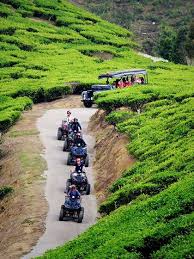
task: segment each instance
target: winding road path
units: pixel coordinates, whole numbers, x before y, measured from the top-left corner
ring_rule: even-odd
[[[67,178],[69,178],[69,174],[71,167],[66,165],[67,155],[68,153],[62,151],[63,141],[58,141],[56,138],[57,129],[65,115],[67,110],[63,109],[49,110],[38,120],[37,126],[40,132],[40,136],[45,149],[44,157],[47,162],[48,169],[45,173],[47,179],[46,181],[45,194],[49,205],[49,209],[46,221],[46,230],[45,232],[31,252],[22,258],[28,259],[42,254],[47,250],[59,246],[72,239],[84,231],[91,225],[95,223],[97,214],[97,206],[94,191],[94,179],[91,165],[94,155],[94,149],[95,139],[87,132],[88,123],[90,118],[96,111],[96,109],[75,108],[71,109],[73,117],[77,117],[82,125],[84,138],[88,146],[88,151],[90,159],[90,167],[87,168],[87,174],[89,181],[91,184],[91,194],[82,198],[82,202],[85,212],[83,222],[80,224],[76,222],[68,221],[61,222],[58,220],[61,204],[63,204],[65,195],[64,190]]]

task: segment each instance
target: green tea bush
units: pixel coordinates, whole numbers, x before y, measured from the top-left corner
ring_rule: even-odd
[[[110,123],[110,124],[114,124],[114,125],[122,122],[128,119],[133,116],[133,113],[129,111],[127,111],[123,110],[125,111],[113,112],[106,116],[106,121]]]
[[[114,35],[107,33],[106,34],[102,32],[94,32],[89,30],[87,31],[80,31],[80,33],[81,35],[95,43],[100,44],[107,44],[112,45],[117,47],[126,46],[134,47],[135,45],[134,43],[127,39],[123,37],[118,37]]]
[[[0,96],[0,130],[1,132],[6,130],[10,127],[18,120],[20,116],[22,111],[28,109],[32,107],[32,100],[27,97],[19,97],[15,99],[5,96]]]
[[[194,181],[192,173],[172,185],[167,189],[152,197],[148,197],[144,200],[136,200],[130,203],[130,205],[120,207],[108,216],[101,219],[92,227],[74,240],[69,242],[65,245],[49,251],[39,258],[127,258],[168,258],[169,255],[171,258],[191,258],[194,250],[192,245],[194,226],[193,221],[194,217],[193,206],[194,198],[192,192],[194,185]],[[181,241],[185,248],[180,252],[179,246]],[[172,256],[169,254],[172,249]]]
[[[194,167],[192,162],[194,158],[192,144],[194,142],[193,129],[194,128],[193,117],[194,102],[193,98],[189,98],[178,104],[175,100],[161,100],[149,103],[144,108],[144,113],[138,116],[134,113],[133,115],[127,112],[120,111],[114,112],[108,115],[107,120],[111,123],[115,122],[119,131],[129,134],[131,141],[128,147],[131,153],[132,153],[137,157],[139,161],[130,171],[125,173],[121,179],[114,183],[110,190],[113,194],[100,206],[100,211],[103,212],[110,213],[110,211],[115,209],[115,204],[119,205],[130,202],[131,198],[131,188],[134,188],[134,192],[137,196],[141,194],[138,186],[139,182],[142,184],[154,184],[156,192],[168,187],[168,185],[176,181],[185,174],[187,174],[193,171]],[[142,193],[151,195],[156,194],[153,192],[149,193],[142,188]]]
[[[132,168],[126,170],[122,176],[109,187],[109,196],[101,205],[99,209],[103,214],[107,214],[92,227],[73,241],[55,250],[47,252],[43,257],[48,258],[174,258],[192,258],[193,252],[193,221],[194,217],[193,206],[194,202],[193,193],[194,184],[193,147],[193,107],[194,87],[193,89],[194,68],[185,66],[162,62],[156,63],[139,55],[132,49],[138,47],[132,40],[132,34],[125,29],[109,23],[77,7],[65,0],[56,1],[46,0],[25,1],[21,0],[2,0],[0,4],[1,24],[0,29],[2,33],[0,37],[1,60],[0,65],[1,69],[0,76],[1,80],[0,91],[0,130],[5,132],[20,116],[22,111],[31,106],[32,102],[50,101],[69,93],[73,90],[78,92],[98,82],[98,74],[125,69],[140,68],[148,70],[149,80],[149,85],[135,85],[130,88],[105,92],[95,95],[95,102],[108,113],[107,121],[115,125],[117,130],[129,136],[130,141],[127,147],[128,151],[133,154],[137,161]],[[100,59],[95,55],[96,51],[102,53],[109,53],[113,56],[108,60]]]
[[[115,25],[111,25],[98,17],[93,15],[86,11],[80,9],[66,1],[46,1],[38,0],[33,2],[29,1],[14,0],[4,1],[2,0],[0,4],[1,8],[0,29],[1,34],[0,38],[1,60],[0,65],[1,69],[0,78],[1,82],[0,91],[0,95],[6,95],[15,98],[22,96],[28,96],[36,103],[42,101],[50,101],[63,96],[73,91],[80,92],[84,89],[89,88],[92,83],[96,83],[100,63],[98,58],[89,54],[97,50],[114,54],[113,58],[122,55],[117,54],[123,50],[110,45],[114,38],[121,48],[126,46],[126,42],[131,35],[127,30]],[[79,32],[79,25],[90,33],[91,29],[96,32],[96,41],[99,34],[102,39],[106,39],[107,44],[93,43]],[[21,114],[17,111],[9,111],[6,116],[1,117],[4,124],[3,129],[12,124]],[[72,82],[78,82],[79,87],[71,89]],[[100,69],[103,72],[104,68],[103,64]],[[108,67],[112,67],[111,63]],[[6,117],[8,121],[5,123]],[[86,63],[86,66],[81,65]]]
[[[5,18],[6,18],[10,15],[13,15],[14,13],[14,12],[8,5],[1,3],[0,4],[0,17]]]

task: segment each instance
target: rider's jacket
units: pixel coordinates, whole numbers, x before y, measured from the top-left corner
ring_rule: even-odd
[[[75,168],[75,172],[80,173],[82,173],[83,169],[83,164],[79,164],[81,165],[76,165]]]
[[[69,123],[74,119],[70,116],[67,116],[65,120],[68,122],[66,123]]]
[[[78,146],[79,143],[82,147],[83,147],[87,146],[86,145],[85,141],[81,138],[76,137],[74,141],[74,145],[77,146]]]
[[[73,131],[77,131],[77,132],[82,129],[80,123],[78,122],[72,122],[72,126],[71,126]]]
[[[69,191],[68,196],[69,194],[70,198],[75,199],[79,199],[80,197],[80,192],[79,194],[78,190],[73,190],[75,191]]]

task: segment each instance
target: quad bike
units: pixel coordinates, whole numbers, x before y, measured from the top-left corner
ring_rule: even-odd
[[[67,165],[76,165],[76,159],[79,158],[81,159],[81,161],[85,167],[88,167],[89,165],[89,157],[87,153],[87,147],[81,147],[81,145],[77,145],[79,146],[73,146],[70,150],[69,154],[68,155],[67,161]]]
[[[94,95],[97,93],[102,92],[100,91],[113,90],[114,88],[114,86],[110,85],[92,85],[90,90],[89,88],[88,90],[82,92],[81,97],[82,101],[85,107],[89,108],[90,106],[91,108],[94,103]]]
[[[74,143],[74,136],[71,132],[71,134],[68,134],[64,141],[63,150],[64,151],[70,151],[71,147],[73,147]]]
[[[89,195],[90,193],[90,184],[88,183],[88,179],[85,172],[80,172],[82,173],[76,172],[72,172],[70,176],[70,179],[67,180],[66,187],[66,193],[70,192],[69,191],[70,184],[71,185],[76,185],[76,187],[81,194],[84,194]]]
[[[61,205],[61,208],[59,217],[59,221],[67,220],[71,219],[73,220],[77,220],[78,223],[81,223],[83,219],[84,213],[84,209],[81,205],[80,201],[76,199],[74,200],[68,196],[66,196],[64,205]]]
[[[62,140],[66,138],[68,134],[68,123],[66,121],[62,121],[62,123],[60,127],[58,129],[57,134],[57,138],[58,140]]]
[[[70,129],[67,136],[64,141],[63,150],[63,151],[67,151],[69,152],[71,148],[72,147],[73,147],[75,139],[76,139],[77,131],[74,131],[74,132]],[[81,137],[82,137],[81,132],[79,132]]]

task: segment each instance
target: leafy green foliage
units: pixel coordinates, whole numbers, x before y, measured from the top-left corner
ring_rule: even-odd
[[[133,201],[130,205],[123,206],[107,216],[98,221],[94,226],[74,240],[68,243],[64,246],[58,247],[57,249],[46,252],[41,258],[153,258],[191,258],[194,251],[192,243],[193,237],[194,225],[193,221],[194,217],[193,206],[194,199],[193,195],[194,179],[191,174],[168,187],[169,188],[154,196],[146,199]],[[179,246],[182,241],[184,249],[180,250]]]
[[[191,52],[190,47],[192,47],[192,42],[189,35],[188,29],[194,14],[194,8],[192,0],[183,1],[179,0],[170,1],[150,0],[139,1],[135,0],[130,1],[96,0],[86,0],[82,1],[78,0],[73,1],[82,5],[87,9],[99,15],[104,19],[122,26],[132,31],[142,50],[146,53],[156,56],[158,54],[167,59],[176,63],[186,64],[189,62],[186,58]],[[185,42],[187,46],[185,49]],[[187,35],[189,36],[186,41]]]
[[[124,174],[123,178],[114,183],[110,189],[113,193],[100,207],[100,211],[108,213],[115,209],[115,203],[117,207],[121,205],[129,202],[139,195],[144,194],[153,195],[161,191],[180,178],[194,170],[192,162],[194,158],[192,146],[194,142],[193,127],[194,129],[194,118],[193,114],[194,106],[194,100],[190,98],[179,103],[175,101],[164,101],[166,100],[151,102],[144,107],[144,113],[138,116],[134,114],[131,118],[127,118],[119,122],[116,118],[123,117],[123,112],[113,112],[107,117],[110,122],[117,120],[117,129],[122,132],[126,133],[130,136],[131,142],[128,147],[129,151],[137,157],[139,161],[134,167]]]
[[[168,60],[173,61],[174,59],[174,55],[176,55],[175,50],[176,44],[175,46],[176,40],[176,32],[172,29],[169,27],[165,26],[160,29],[161,32],[160,32],[158,44],[157,46],[159,55]]]
[[[160,32],[158,41],[157,46],[157,53],[164,58],[170,61],[172,61],[176,63],[186,64],[187,63],[186,59],[186,55],[185,44],[187,32],[188,31],[187,27],[183,26],[181,27],[176,31],[172,28],[168,26],[161,26],[160,28]]]
[[[194,198],[193,194],[194,180],[193,174],[194,170],[194,149],[193,151],[194,137],[193,131],[194,127],[194,109],[193,88],[189,81],[194,77],[193,68],[168,63],[166,64],[161,63],[157,64],[147,65],[151,75],[151,84],[143,86],[134,86],[130,88],[99,93],[95,98],[98,105],[109,113],[106,119],[109,123],[116,125],[117,130],[128,135],[130,140],[128,147],[129,152],[135,156],[137,161],[133,167],[125,171],[122,176],[109,187],[110,196],[100,205],[99,210],[104,216],[94,226],[74,240],[59,248],[47,252],[40,258],[171,258],[191,258],[194,251],[192,243],[194,230],[193,220],[194,216]]]
[[[27,97],[19,97],[15,99],[5,96],[0,96],[0,131],[4,131],[6,130],[16,122],[19,118],[23,110],[28,109],[32,107],[32,100]]]
[[[194,139],[193,132],[193,101],[194,91],[193,86],[194,68],[170,63],[155,63],[149,59],[141,57],[129,47],[137,45],[132,42],[132,35],[125,29],[112,25],[89,13],[78,8],[64,0],[38,0],[34,1],[22,0],[0,0],[2,9],[0,45],[1,50],[0,122],[1,130],[6,130],[18,119],[22,111],[32,105],[32,101],[37,102],[56,99],[71,91],[70,83],[73,82],[81,87],[87,87],[92,83],[97,83],[97,76],[101,73],[108,71],[141,67],[147,69],[149,73],[149,85],[134,86],[130,88],[106,92],[96,95],[96,103],[102,108],[112,113],[108,115],[107,120],[116,126],[117,130],[126,134],[130,137],[129,150],[138,160],[136,164],[125,172],[122,177],[109,187],[110,194],[108,198],[100,207],[100,211],[107,215],[102,218],[91,228],[75,240],[55,250],[47,252],[43,257],[48,258],[177,258],[190,258],[193,254],[194,210],[193,146]],[[102,54],[107,52],[112,54],[112,59],[104,60],[94,55],[96,50]],[[115,110],[123,106],[128,109]],[[138,12],[141,13],[141,5]]]
[[[193,58],[194,56],[194,20],[193,20],[190,25],[189,32],[186,43],[186,49],[190,58]]]
[[[123,51],[122,47],[128,49],[128,46],[135,46],[131,39],[131,33],[126,30],[102,20],[86,11],[80,9],[66,1],[41,1],[43,0],[29,1],[12,0],[6,1],[1,0],[0,3],[1,8],[0,29],[1,34],[0,39],[0,49],[2,50],[0,56],[0,66],[1,70],[0,77],[1,82],[0,91],[0,96],[8,96],[14,98],[22,96],[26,96],[32,99],[34,103],[45,101],[50,101],[59,98],[72,91],[70,82],[77,82],[77,85],[85,86],[95,82],[99,71],[99,62],[102,62],[100,69],[102,72],[106,66],[112,68],[117,60],[111,64],[103,64],[103,60],[92,55],[96,50],[103,55],[103,53],[111,53],[113,57],[123,56],[118,53]],[[1,114],[1,130],[5,130],[10,126],[19,118],[21,110],[23,110],[23,102],[19,109],[15,110],[14,100],[9,99],[9,105],[13,104],[13,108]]]
[[[91,14],[76,7],[66,1],[52,1],[52,5],[49,1],[34,1],[36,2],[11,0],[3,4],[1,3],[2,9],[7,14],[1,17],[1,34],[0,38],[1,60],[0,64],[1,70],[0,76],[1,82],[0,91],[0,95],[6,95],[15,98],[19,96],[28,96],[36,103],[42,101],[49,101],[71,92],[71,88],[69,82],[75,82],[82,89],[93,83],[97,83],[97,77],[101,72],[140,66],[138,67],[150,68],[151,72],[150,76],[155,86],[161,87],[158,81],[159,74],[163,85],[166,85],[167,78],[165,69],[169,69],[169,76],[173,77],[174,69],[173,65],[161,65],[157,66],[150,60],[139,56],[128,47],[135,47],[136,45],[132,40],[130,32],[113,24],[112,25]],[[176,68],[177,74],[179,73],[180,77],[176,82],[172,82],[172,87],[177,87],[178,80],[182,80],[182,84],[192,85],[190,79],[193,70],[184,71],[185,77],[181,79],[182,67]],[[153,93],[140,95],[140,100],[154,99],[158,92],[155,88]],[[108,53],[113,55],[111,60],[104,60],[94,54],[96,50],[102,55]],[[66,24],[58,23],[63,20]],[[138,105],[135,101],[134,107]],[[117,100],[114,105],[117,106]]]

